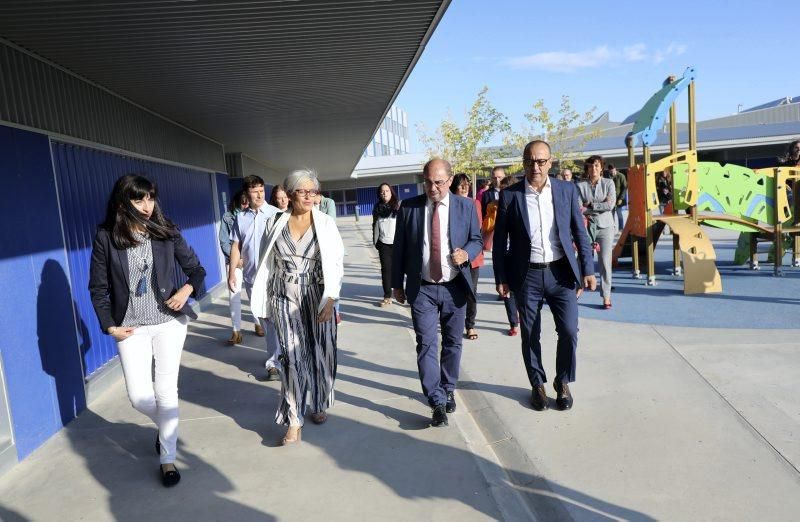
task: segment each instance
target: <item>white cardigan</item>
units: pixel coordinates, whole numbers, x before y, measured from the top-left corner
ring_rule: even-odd
[[[329,298],[338,299],[342,285],[344,248],[342,240],[334,219],[316,209],[312,209],[312,219],[320,252],[324,285],[324,290],[320,302],[318,311],[322,311]],[[269,296],[267,291],[270,274],[275,268],[273,248],[276,240],[280,235],[288,222],[290,212],[283,212],[268,220],[264,236],[261,243],[260,257],[251,295],[251,309],[254,316],[262,318],[269,318]]]

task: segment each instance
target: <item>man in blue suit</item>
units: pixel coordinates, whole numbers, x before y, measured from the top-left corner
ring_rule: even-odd
[[[544,385],[547,380],[541,359],[541,310],[544,300],[548,303],[554,319],[558,336],[554,387],[557,393],[556,406],[562,410],[569,410],[574,402],[567,383],[575,381],[578,322],[577,299],[585,287],[595,291],[596,285],[591,245],[584,223],[576,186],[572,183],[548,177],[552,162],[550,144],[536,139],[525,146],[523,153],[525,179],[503,191],[500,196],[495,228],[493,263],[497,292],[504,297],[513,292],[520,313],[522,353],[532,391],[531,404],[538,412],[549,408]]]
[[[455,412],[456,404],[453,393],[458,380],[463,332],[465,324],[467,293],[476,291],[471,287],[470,262],[483,250],[480,229],[473,201],[451,193],[449,189],[453,176],[450,164],[440,158],[427,162],[423,169],[425,194],[404,201],[397,219],[393,250],[392,285],[395,299],[402,304],[407,299],[411,306],[413,326],[416,334],[418,366],[423,392],[433,410],[431,426],[448,426],[447,413]],[[441,358],[438,357],[437,320],[441,327],[442,337]]]

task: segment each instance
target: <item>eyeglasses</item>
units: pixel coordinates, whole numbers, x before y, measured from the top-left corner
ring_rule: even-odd
[[[294,195],[295,194],[302,198],[307,197],[316,197],[319,193],[319,191],[315,190],[297,189],[294,191]]]
[[[453,177],[449,175],[446,179],[442,180],[431,180],[425,179],[423,182],[425,186],[429,188],[435,185],[435,186],[439,188],[444,187],[447,182]]]
[[[540,168],[544,168],[551,159],[552,158],[549,158],[545,159],[529,159],[522,161],[525,166],[531,167],[535,164],[539,166]]]

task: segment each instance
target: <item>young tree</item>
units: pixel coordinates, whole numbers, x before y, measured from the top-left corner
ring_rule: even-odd
[[[518,132],[508,132],[505,137],[505,143],[521,151],[524,146],[533,139],[543,139],[549,143],[551,147],[554,167],[573,169],[577,167],[575,160],[589,141],[600,136],[600,129],[588,129],[595,117],[596,106],[582,114],[573,108],[569,96],[563,94],[557,114],[553,114],[545,104],[544,100],[540,99],[533,104],[533,111],[524,115],[527,121]]]
[[[507,118],[492,105],[487,96],[488,87],[484,86],[466,115],[466,122],[460,126],[449,113],[432,136],[419,124],[417,128],[422,143],[426,148],[429,158],[437,157],[445,159],[450,162],[455,172],[462,172],[475,176],[483,176],[487,168],[491,168],[491,152],[478,147],[487,143],[495,135],[510,132],[510,127]]]

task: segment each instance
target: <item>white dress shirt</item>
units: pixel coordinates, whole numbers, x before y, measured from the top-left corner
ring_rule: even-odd
[[[439,281],[433,281],[430,276],[429,264],[430,260],[430,246],[431,228],[433,208],[433,204],[430,199],[427,199],[425,209],[424,220],[425,218],[422,248],[422,277],[425,281],[437,283],[450,281],[454,279],[459,271],[451,264],[450,255],[449,226],[449,190],[440,202],[437,214],[439,220],[440,228],[442,279]]]
[[[552,188],[549,175],[541,192],[537,192],[526,179],[525,183],[526,191],[525,195],[531,239],[531,250],[529,262],[536,263],[543,263],[555,261],[561,258],[565,255],[555,226]]]

